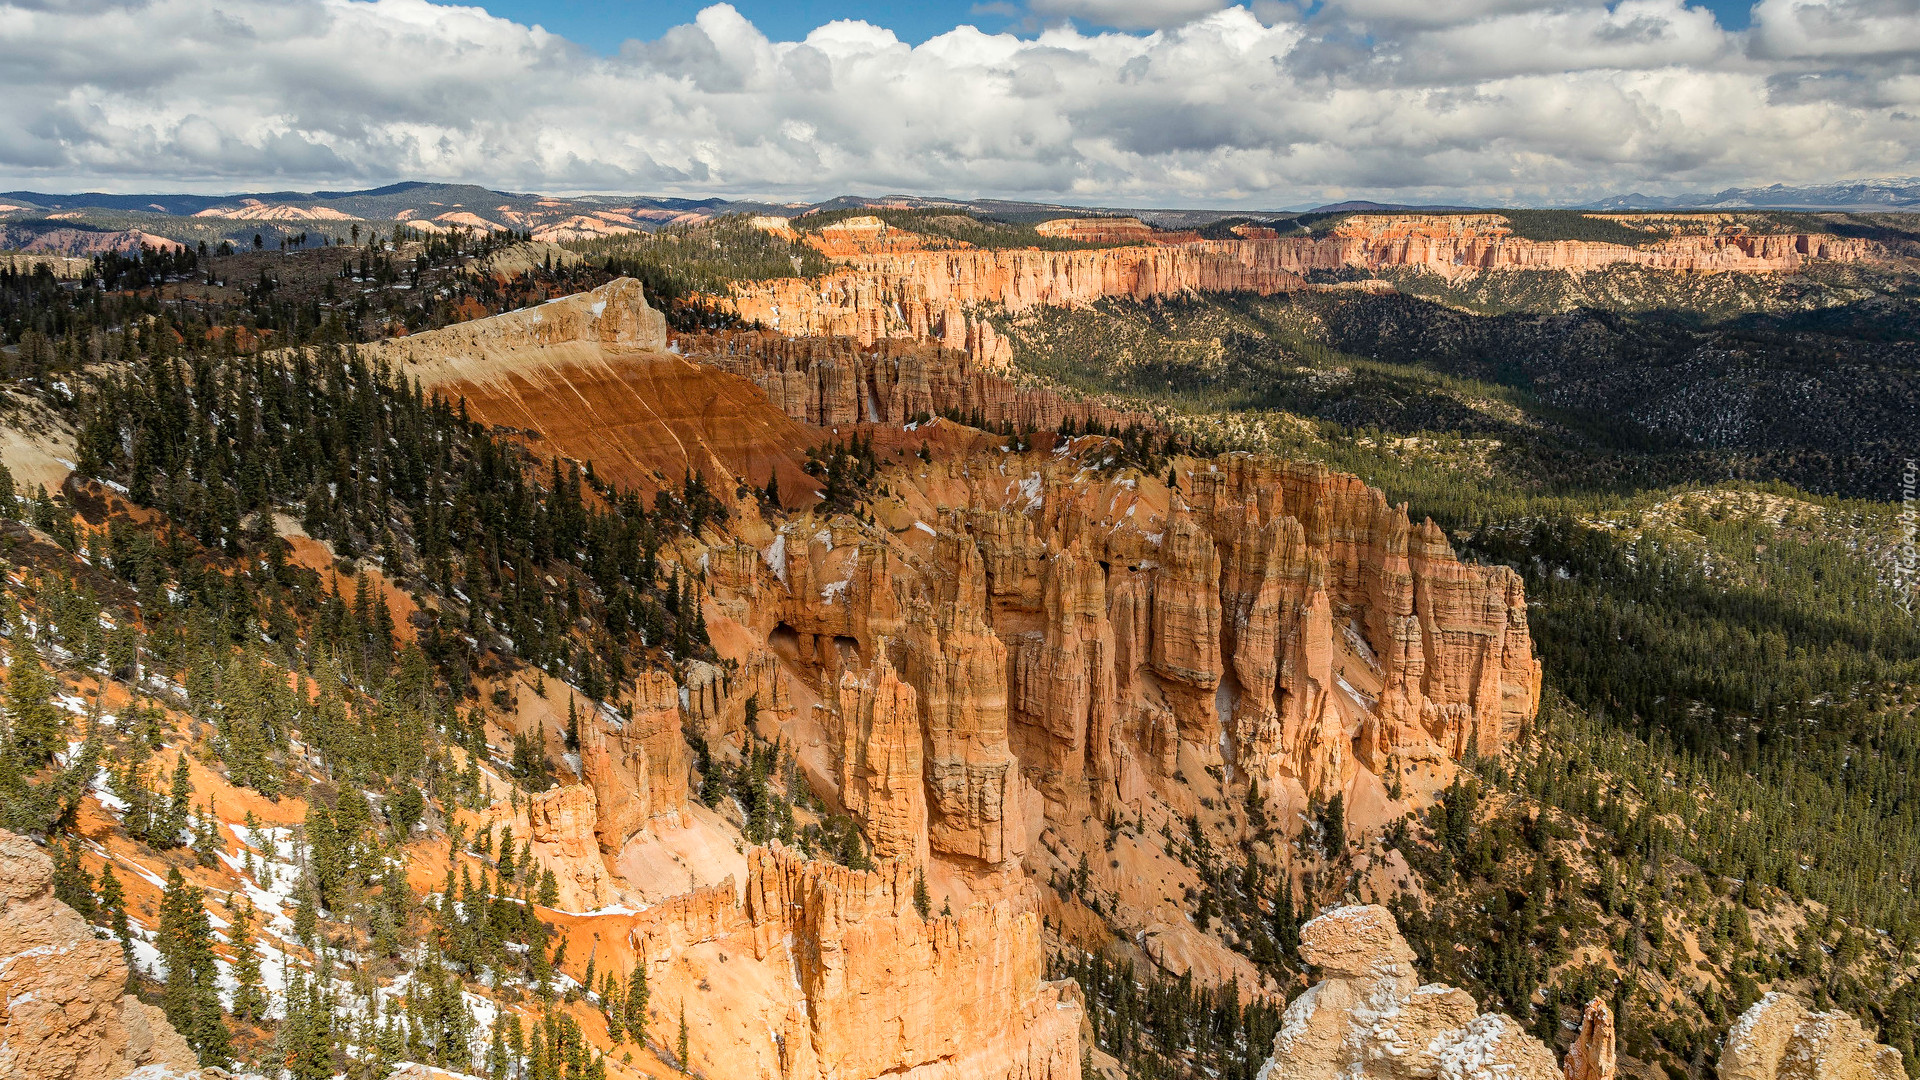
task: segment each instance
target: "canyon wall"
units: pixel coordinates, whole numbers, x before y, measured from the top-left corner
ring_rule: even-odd
[[[1538,707],[1541,674],[1527,629],[1522,581],[1508,568],[1463,565],[1434,525],[1418,525],[1356,478],[1315,466],[1239,454],[1176,461],[1177,493],[1155,478],[1103,476],[1089,469],[1104,456],[1105,439],[1085,438],[1052,454],[980,455],[925,470],[919,481],[946,512],[908,527],[905,547],[838,517],[830,529],[790,522],[763,550],[740,546],[712,561],[715,594],[762,633],[792,632],[802,670],[818,670],[842,801],[892,853],[928,850],[991,870],[1019,857],[1023,827],[1013,768],[1038,790],[1050,822],[1077,822],[1092,806],[1133,805],[1145,784],[1174,779],[1181,750],[1267,792],[1326,799],[1365,772],[1426,791],[1445,784],[1469,752],[1496,753],[1521,735]]]
[[[720,302],[742,318],[795,337],[851,337],[865,344],[896,337],[959,349],[989,367],[1004,367],[1011,359],[1010,345],[981,314],[987,308],[1016,313],[1039,306],[1080,307],[1108,297],[1145,300],[1192,293],[1249,292],[1263,295],[1306,288],[1305,276],[1314,272],[1418,269],[1451,277],[1514,270],[1585,272],[1623,264],[1677,272],[1789,273],[1814,260],[1848,262],[1875,258],[1883,253],[1873,242],[1822,234],[1756,234],[1732,229],[1658,239],[1635,245],[1578,240],[1537,241],[1516,236],[1500,215],[1356,215],[1317,235],[1250,235],[1231,240],[1199,240],[1068,251],[954,248],[900,250],[898,244],[867,248],[844,242],[832,248],[839,270],[818,279],[787,278],[737,284]]]
[[[778,409],[795,420],[830,428],[860,422],[903,424],[916,418],[954,412],[969,418],[977,415],[986,425],[1012,424],[1016,429],[1055,430],[1068,418],[1083,429],[1092,420],[1110,428],[1149,421],[1144,415],[1120,410],[1098,400],[1070,400],[1047,388],[1021,388],[965,351],[892,337],[864,343],[855,337],[792,338],[771,331],[748,331],[673,335],[672,346],[687,357],[754,383]]]
[[[861,871],[796,854],[777,844],[749,849],[745,889],[737,895],[732,880],[688,894],[634,916],[628,942],[662,995],[688,980],[712,979],[708,958],[754,970],[729,974],[761,987],[751,1002],[699,1001],[703,1035],[693,1061],[704,1075],[775,1075],[784,1080],[865,1080],[881,1076],[926,1080],[1079,1080],[1081,1004],[1072,982],[1046,982],[1036,894],[1029,885],[955,914],[922,916],[913,904],[917,864],[912,858],[882,858],[874,871]]]

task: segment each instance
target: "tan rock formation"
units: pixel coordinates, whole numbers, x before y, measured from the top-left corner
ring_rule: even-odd
[[[925,867],[928,854],[927,806],[920,720],[915,692],[884,661],[863,675],[849,671],[840,679],[838,719],[842,730],[833,752],[839,769],[841,800],[849,812],[863,822],[876,858],[904,858],[913,865]]]
[[[569,785],[529,796],[527,810],[531,849],[538,867],[553,872],[558,885],[558,908],[582,913],[609,905],[612,897],[612,879],[601,854],[600,841],[596,834],[596,797],[591,786]]]
[[[598,289],[531,308],[459,324],[362,348],[370,359],[392,365],[401,376],[463,405],[474,420],[509,431],[539,433],[533,452],[542,460],[555,455],[592,464],[601,478],[638,489],[644,497],[692,471],[723,493],[739,478],[763,487],[771,472],[791,499],[806,496],[818,486],[803,470],[803,451],[815,438],[775,408],[750,383],[666,352],[663,316],[647,307],[638,282],[621,278]]]
[[[1611,1010],[1603,1000],[1595,997],[1585,1008],[1580,1029],[1563,1062],[1565,1080],[1613,1080],[1617,1070],[1617,1044],[1614,1020]]]
[[[1214,543],[1188,511],[1183,500],[1176,500],[1161,543],[1164,563],[1155,580],[1149,658],[1153,670],[1174,689],[1175,713],[1185,736],[1205,746],[1210,741],[1206,735],[1214,719],[1214,694],[1222,677],[1220,577],[1220,557]]]
[[[1743,1013],[1728,1032],[1717,1064],[1720,1080],[1900,1080],[1906,1075],[1900,1051],[1874,1041],[1854,1018],[1844,1012],[1814,1012],[1797,996],[1776,992],[1765,996]]]
[[[1437,984],[1419,985],[1412,966],[1413,956],[1386,909],[1373,905],[1336,908],[1302,927],[1301,955],[1322,974],[1322,980],[1288,1006],[1271,1056],[1258,1075],[1260,1080],[1427,1080],[1473,1080],[1495,1076],[1510,1080],[1564,1080],[1549,1051],[1502,1014],[1478,1014],[1474,1000],[1463,991]]]
[[[1010,361],[1010,349],[981,311],[989,306],[1013,313],[1041,306],[1083,306],[1108,297],[1147,299],[1198,292],[1247,291],[1268,294],[1305,288],[1304,275],[1314,271],[1418,269],[1455,277],[1494,271],[1531,270],[1582,272],[1625,264],[1678,272],[1774,273],[1797,270],[1811,260],[1856,261],[1879,257],[1877,244],[1823,234],[1759,235],[1723,230],[1631,246],[1587,241],[1536,241],[1515,237],[1506,218],[1484,215],[1355,215],[1320,236],[1243,235],[1240,239],[1167,244],[1168,234],[1113,233],[1114,241],[1151,240],[1132,246],[1060,252],[1031,249],[928,249],[928,245],[842,245],[832,248],[844,268],[820,279],[784,279],[738,284],[723,301],[742,317],[795,337],[853,337],[865,344],[893,338],[946,344],[993,368]],[[1070,233],[1086,224],[1062,223],[1055,227]]]
[[[55,1080],[115,1080],[147,1065],[179,1073],[197,1072],[195,1056],[158,1010],[124,993],[129,972],[118,942],[98,938],[76,911],[52,897],[53,863],[30,839],[0,830],[0,1076]]]
[[[763,959],[787,952],[807,1001],[797,1038],[788,1041],[782,1064],[786,1075],[817,1076],[825,1080],[864,1080],[882,1075],[947,1080],[978,1076],[1011,1080],[1075,1080],[1079,1075],[1079,1001],[1072,983],[1045,983],[1037,906],[1030,888],[994,904],[979,903],[956,915],[923,919],[912,906],[915,867],[906,859],[887,860],[873,873],[797,858],[777,847],[753,850],[745,903]]]
[[[532,308],[462,323],[381,344],[379,351],[383,357],[413,362],[434,361],[450,355],[497,354],[504,350],[572,343],[591,343],[640,349],[664,349],[666,345],[665,316],[648,305],[639,281],[622,277],[593,290],[556,299]]]
[[[967,537],[945,532],[939,537],[939,561],[943,571],[929,610],[911,621],[905,670],[919,697],[927,747],[925,766],[929,791],[929,832],[933,849],[996,866],[1016,859],[1024,849],[1025,835],[1014,793],[1018,777],[1008,740],[1007,648],[987,625],[985,576],[978,547]]]
[[[750,380],[792,419],[829,427],[859,422],[906,423],[916,417],[956,412],[969,418],[977,414],[989,425],[1008,423],[1020,429],[1055,430],[1067,419],[1084,428],[1090,419],[1109,427],[1147,420],[1096,401],[1069,401],[1052,390],[1020,387],[974,359],[967,350],[909,340],[885,338],[865,343],[853,337],[788,337],[768,330],[673,335],[673,345],[690,358]]]
[[[602,851],[615,854],[636,834],[656,821],[665,826],[677,825],[687,805],[689,770],[685,741],[680,730],[678,688],[668,672],[648,671],[636,676],[631,718],[616,726],[600,716],[583,725],[580,753],[583,777],[595,796],[595,832]]]

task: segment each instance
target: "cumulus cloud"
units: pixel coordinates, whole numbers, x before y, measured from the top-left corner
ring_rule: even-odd
[[[725,3],[662,35],[605,57],[480,10],[410,0],[0,0],[0,178],[20,186],[214,189],[379,183],[402,178],[464,180],[523,190],[749,194],[782,197],[897,191],[1131,202],[1279,206],[1333,198],[1571,200],[1601,193],[1920,172],[1920,16],[1911,0],[1761,0],[1750,31],[1730,32],[1682,0],[1329,0],[1310,11],[1285,1],[1227,8],[1204,0],[1037,0],[1028,8],[1154,31],[1086,33],[1065,22],[1025,37],[960,27],[914,47],[863,21],[832,21],[797,41],[774,41]]]

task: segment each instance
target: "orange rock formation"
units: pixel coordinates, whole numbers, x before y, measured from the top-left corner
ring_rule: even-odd
[[[1494,215],[1356,215],[1323,234],[1286,236],[1247,229],[1236,240],[1169,242],[1170,233],[1142,233],[1152,244],[1062,252],[1025,249],[912,250],[896,244],[880,250],[854,243],[833,249],[843,268],[820,279],[782,279],[738,284],[723,302],[741,316],[795,337],[853,337],[864,344],[895,337],[944,344],[994,368],[1011,361],[1010,346],[980,314],[988,306],[1013,313],[1040,306],[1083,306],[1110,296],[1142,300],[1188,293],[1289,291],[1304,287],[1304,276],[1312,271],[1422,269],[1451,277],[1502,270],[1590,271],[1623,264],[1670,271],[1771,273],[1797,270],[1810,260],[1857,261],[1877,257],[1880,248],[1868,241],[1818,234],[1757,235],[1734,231],[1675,237],[1637,246],[1574,240],[1536,241],[1513,236],[1507,219]],[[1098,238],[1130,243],[1138,232],[1108,223]],[[1064,236],[1094,227],[1084,220],[1045,223]]]

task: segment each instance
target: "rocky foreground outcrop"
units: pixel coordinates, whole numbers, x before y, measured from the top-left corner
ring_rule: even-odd
[[[1501,1014],[1480,1012],[1465,992],[1439,984],[1420,985],[1412,970],[1413,955],[1386,909],[1371,905],[1342,907],[1326,912],[1301,928],[1300,954],[1323,979],[1288,1005],[1270,1057],[1257,1080],[1596,1080],[1615,1080],[1617,1060],[1613,1014],[1598,998],[1587,1005],[1578,1034],[1558,1067],[1550,1050]],[[1901,1080],[1906,1074],[1899,1050],[1874,1041],[1854,1018],[1841,1012],[1814,1012],[1798,997],[1776,991],[1749,1008],[1726,1034],[1717,1065],[1718,1080]]]
[[[129,969],[118,941],[99,938],[78,913],[52,896],[53,862],[28,838],[0,830],[0,1076],[49,1080],[115,1080],[141,1068],[143,1080],[197,1074],[196,1057],[158,1009],[125,993]]]
[[[1876,1043],[1855,1018],[1842,1012],[1815,1012],[1796,996],[1772,992],[1750,1007],[1729,1030],[1717,1064],[1719,1080],[1902,1080],[1907,1076],[1900,1051],[1890,1046]]]
[[[1501,1078],[1505,1080],[1565,1080],[1550,1051],[1510,1019],[1497,1013],[1481,1013],[1469,994],[1440,984],[1420,985],[1413,969],[1413,955],[1386,909],[1374,905],[1337,908],[1303,926],[1300,954],[1323,978],[1288,1006],[1269,1061],[1258,1074],[1258,1080],[1385,1080]]]
[[[993,368],[1011,361],[1011,348],[979,310],[988,306],[1012,313],[1045,306],[1084,306],[1105,298],[1153,299],[1189,293],[1228,292],[1276,293],[1301,289],[1312,272],[1422,270],[1453,278],[1494,271],[1591,271],[1624,264],[1674,272],[1790,273],[1812,260],[1860,261],[1880,254],[1872,242],[1823,234],[1757,235],[1738,230],[1717,230],[1630,245],[1579,240],[1538,241],[1515,236],[1506,217],[1482,215],[1357,215],[1318,235],[1257,236],[1069,251],[1029,249],[835,250],[841,269],[820,279],[787,278],[737,284],[723,302],[746,319],[794,336],[847,336],[868,344],[888,337],[940,343]]]

